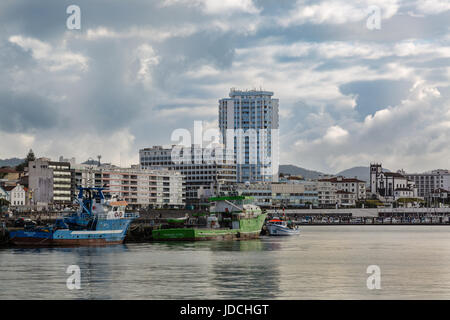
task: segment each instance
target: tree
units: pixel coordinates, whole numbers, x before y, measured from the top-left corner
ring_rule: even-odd
[[[24,168],[27,167],[28,167],[28,163],[31,161],[35,161],[36,159],[34,153],[32,149],[30,149],[23,163],[22,163],[15,167],[17,171],[24,171]]]
[[[3,206],[9,206],[10,204],[10,202],[3,198],[0,198],[0,208]]]

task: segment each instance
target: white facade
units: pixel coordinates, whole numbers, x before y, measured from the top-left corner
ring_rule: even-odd
[[[25,189],[22,185],[17,185],[15,188],[10,191],[10,205],[13,206],[23,206],[27,205],[27,200],[26,202],[27,193]]]
[[[77,186],[88,187],[104,187],[104,194],[113,196],[119,199],[127,201],[129,205],[144,207],[150,206],[159,208],[164,207],[180,207],[184,205],[184,199],[183,178],[180,172],[166,169],[141,169],[137,167],[127,168],[119,168],[111,166],[105,166],[95,167],[87,165],[77,165],[75,168],[75,178]]]
[[[316,206],[318,203],[316,184],[311,181],[299,181],[295,183],[245,183],[237,184],[237,190],[240,195],[253,197],[258,205],[262,207],[303,207]]]
[[[336,202],[338,206],[355,206],[356,204],[357,197],[357,193],[341,190],[337,190],[336,193]]]
[[[351,193],[356,196],[350,198],[354,198],[357,200],[361,200],[366,199],[366,185],[365,181],[360,180],[356,178],[348,178],[340,176],[336,176],[338,177],[333,177],[329,178],[319,179],[319,181],[326,181],[331,182],[332,185],[336,187],[336,191],[342,191]]]
[[[371,193],[376,195],[380,197],[386,201],[394,201],[400,198],[415,198],[418,196],[417,189],[415,185],[414,181],[410,181],[403,173],[399,172],[383,172],[381,164],[371,164],[370,169],[370,187]]]
[[[237,182],[278,182],[278,158],[279,152],[278,147],[279,111],[279,100],[272,98],[273,92],[268,91],[254,90],[245,91],[230,89],[229,98],[219,99],[219,126],[224,144],[230,149],[234,149],[234,153],[236,158],[236,178]],[[235,133],[233,136],[227,137],[230,131]],[[242,138],[239,138],[239,132],[242,132]]]
[[[331,181],[326,181],[318,180],[316,183],[317,187],[318,197],[318,202],[319,206],[325,207],[335,205],[337,204],[336,195],[337,188],[336,187]]]
[[[438,170],[434,170],[428,173],[412,174],[404,174],[409,180],[414,181],[416,186],[418,190],[418,196],[426,198],[431,196],[431,195],[435,190],[440,189],[450,190],[450,174],[449,170],[444,170],[440,169]]]

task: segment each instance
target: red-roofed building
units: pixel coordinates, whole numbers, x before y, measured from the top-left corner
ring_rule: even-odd
[[[4,168],[0,168],[0,179],[6,179],[7,181],[11,181],[15,180],[16,181],[20,179],[20,178],[23,174],[23,172],[20,172],[11,167],[2,167]]]

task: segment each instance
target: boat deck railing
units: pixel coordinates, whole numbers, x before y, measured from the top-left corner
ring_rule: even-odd
[[[137,213],[124,213],[123,217],[120,218],[128,218],[126,219],[133,218],[138,218],[141,216]],[[99,219],[107,219],[108,215],[109,214],[103,213],[99,213],[95,216]]]

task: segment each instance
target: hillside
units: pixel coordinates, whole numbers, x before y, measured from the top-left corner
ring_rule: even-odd
[[[306,179],[315,179],[319,178],[320,175],[323,175],[323,173],[318,171],[310,170],[292,165],[280,165],[279,168],[280,173],[295,175],[300,175],[304,177]]]
[[[3,159],[5,160],[0,159],[0,167],[9,166],[14,167],[20,164],[25,160],[23,159],[15,158],[11,158],[9,159]]]

